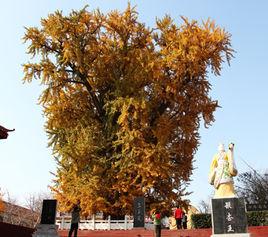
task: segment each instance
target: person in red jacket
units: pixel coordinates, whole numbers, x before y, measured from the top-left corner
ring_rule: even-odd
[[[183,212],[182,210],[178,205],[174,213],[174,216],[176,220],[177,229],[181,229],[182,228],[181,226],[182,222],[182,218]]]

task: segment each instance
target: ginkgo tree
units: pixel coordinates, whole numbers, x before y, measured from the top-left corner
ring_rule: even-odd
[[[52,188],[63,209],[68,209],[71,205],[79,200],[84,213],[94,213],[98,211],[113,214],[132,213],[133,198],[137,196],[145,196],[148,204],[168,207],[174,203],[182,201],[182,197],[187,194],[186,188],[193,170],[193,157],[199,144],[200,136],[198,131],[201,123],[208,127],[214,120],[213,113],[218,106],[217,101],[212,99],[209,94],[211,87],[208,76],[210,71],[218,76],[224,61],[230,62],[233,52],[230,41],[230,34],[210,20],[199,24],[182,17],[182,24],[178,25],[168,16],[157,20],[154,28],[149,27],[139,21],[137,11],[129,5],[123,13],[116,10],[104,15],[98,10],[87,11],[88,7],[78,11],[73,10],[67,17],[58,11],[41,20],[41,26],[26,28],[24,39],[28,46],[28,52],[32,57],[30,62],[24,64],[24,82],[31,82],[36,78],[45,87],[39,101],[43,107],[46,118],[45,128],[57,163],[57,170]]]
[[[0,214],[5,210],[5,206],[3,200],[3,194],[1,192],[1,188],[0,190]],[[1,215],[0,217],[1,219]]]

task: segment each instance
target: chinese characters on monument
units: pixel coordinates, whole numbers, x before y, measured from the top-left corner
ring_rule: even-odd
[[[247,233],[247,222],[245,212],[245,208],[244,199],[238,198],[223,198],[221,199],[212,199],[212,217],[213,221],[212,222],[214,234],[241,233]]]
[[[145,215],[145,198],[143,197],[138,197],[134,199],[134,227],[144,227],[145,225],[144,221]]]

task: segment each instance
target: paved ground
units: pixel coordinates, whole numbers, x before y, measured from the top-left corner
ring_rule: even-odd
[[[79,231],[78,237],[154,237],[153,233],[154,232],[150,230],[138,229],[135,229],[131,230],[121,230],[99,231],[91,231],[87,230]],[[197,230],[193,229],[191,230],[162,230],[162,234],[161,237],[210,237],[211,233],[211,229],[199,229]],[[259,227],[249,227],[249,232],[251,233],[251,237],[268,237],[268,226],[261,226]],[[60,237],[66,237],[68,236],[68,232],[67,230],[65,231],[59,231]]]
[[[153,231],[151,230],[146,230],[142,229],[136,230],[137,229],[133,230],[120,230],[100,231],[90,231],[82,230],[84,231],[79,231],[78,236],[81,237],[154,237]],[[175,230],[162,230],[162,232],[161,237],[208,237],[212,234],[210,229],[207,229],[202,231],[192,230],[179,231]],[[63,237],[67,237],[68,235],[68,231],[59,231],[60,236]]]

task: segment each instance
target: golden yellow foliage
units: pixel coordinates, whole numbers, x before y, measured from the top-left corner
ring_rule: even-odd
[[[3,201],[1,191],[0,194],[0,213],[4,211],[5,210],[5,206]]]
[[[100,211],[119,214],[131,213],[133,198],[142,195],[146,197],[149,204],[161,204],[167,207],[175,201],[180,201],[187,193],[185,189],[190,179],[193,158],[199,143],[200,137],[198,131],[202,117],[206,127],[214,121],[213,113],[219,105],[209,95],[211,85],[208,79],[208,69],[216,75],[220,75],[222,64],[225,60],[229,63],[233,52],[230,42],[230,35],[210,20],[202,24],[183,18],[184,23],[178,27],[169,16],[157,20],[155,30],[138,21],[138,13],[129,5],[124,12],[113,11],[105,15],[98,11],[89,12],[85,8],[80,11],[73,11],[67,17],[58,11],[41,20],[41,28],[27,27],[24,39],[28,44],[28,53],[33,57],[38,56],[37,61],[24,64],[24,81],[29,82],[37,78],[45,87],[39,101],[47,118],[46,129],[58,166],[53,188],[60,202],[62,209],[68,209],[79,199],[85,214]]]

